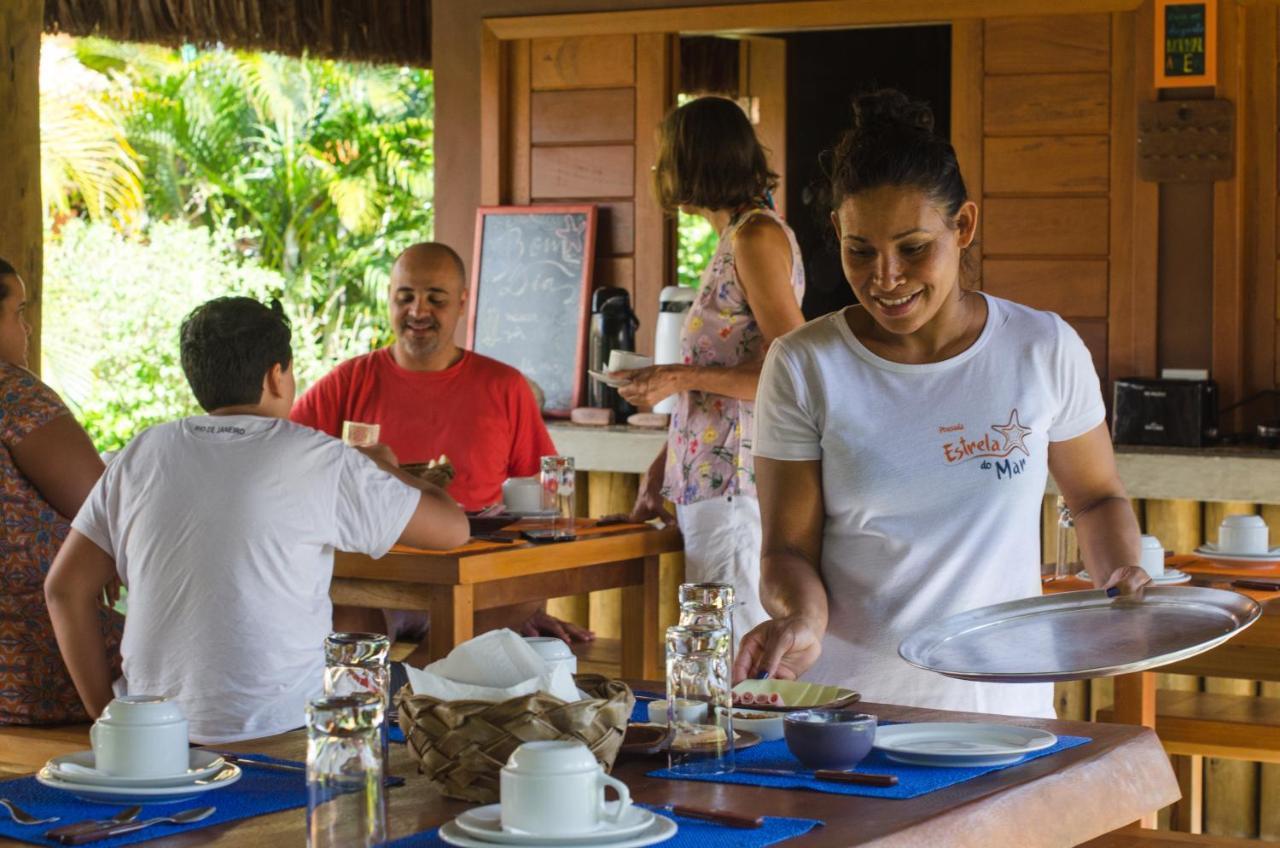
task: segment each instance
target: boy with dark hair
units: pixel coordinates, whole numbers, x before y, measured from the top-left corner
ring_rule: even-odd
[[[117,694],[165,694],[177,699],[188,719],[193,742],[212,744],[277,734],[303,724],[306,701],[322,692],[323,640],[333,624],[329,590],[335,548],[381,557],[396,541],[420,547],[451,548],[468,538],[466,516],[443,491],[398,470],[393,454],[382,445],[362,451],[287,420],[295,395],[289,327],[282,314],[248,298],[228,297],[210,301],[190,313],[181,326],[181,363],[194,394],[208,414],[158,425],[137,436],[112,462],[72,524],[72,531],[51,569],[44,588],[61,652],[90,716],[97,716],[114,695],[93,608],[104,586],[117,575],[130,592],[122,649],[123,677],[114,684]]]

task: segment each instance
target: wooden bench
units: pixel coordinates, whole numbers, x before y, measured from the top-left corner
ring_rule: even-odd
[[[89,723],[81,724],[42,726],[0,726],[0,770],[12,773],[27,773],[40,769],[51,757],[89,749]]]

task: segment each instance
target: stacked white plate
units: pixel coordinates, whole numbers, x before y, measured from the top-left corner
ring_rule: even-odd
[[[1029,754],[1053,746],[1058,738],[1048,731],[1018,726],[980,723],[927,722],[890,725],[877,728],[874,747],[884,752],[889,759],[915,765],[951,767],[983,767],[1014,763]]]
[[[1152,577],[1151,581],[1153,585],[1162,586],[1183,584],[1192,581],[1192,575],[1175,568],[1166,567],[1164,574],[1158,577]],[[1077,573],[1076,577],[1081,580],[1090,581],[1092,579],[1087,570],[1083,570]]]
[[[192,748],[188,770],[182,774],[160,777],[123,777],[111,775],[97,770],[93,751],[84,751],[52,758],[35,776],[42,785],[68,792],[85,801],[116,804],[162,804],[183,801],[235,783],[241,776],[241,768],[225,761],[218,753]]]
[[[677,831],[676,822],[635,805],[628,807],[617,823],[602,821],[598,828],[588,833],[570,836],[551,836],[502,830],[501,822],[501,804],[495,804],[469,810],[440,828],[438,835],[446,843],[463,848],[491,848],[495,846],[532,846],[536,848],[559,846],[566,848],[641,848],[670,839]],[[618,802],[614,801],[605,804],[605,817],[613,817]]]
[[[1257,554],[1237,553],[1220,549],[1216,543],[1205,543],[1195,549],[1194,553],[1205,558],[1218,562],[1262,567],[1280,564],[1280,547],[1272,548],[1264,553]]]

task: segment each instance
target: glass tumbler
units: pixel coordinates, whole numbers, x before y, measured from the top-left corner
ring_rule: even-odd
[[[381,737],[384,714],[382,698],[373,693],[359,693],[332,697],[324,697],[311,701],[307,709],[307,788],[308,792],[307,831],[307,848],[372,848],[387,839],[385,800],[383,786],[383,753]]]
[[[735,587],[730,583],[684,583],[678,588],[679,614],[678,624],[684,626],[719,627],[728,629],[730,637],[730,667],[732,667],[737,641],[733,621],[733,613],[735,605]]]
[[[359,693],[370,693],[380,696],[385,714],[381,729],[383,765],[389,769],[388,729],[393,717],[391,699],[394,694],[389,691],[390,675],[388,660],[390,648],[390,638],[384,634],[358,633],[331,633],[324,641],[325,659],[324,694],[331,697]]]
[[[732,719],[731,635],[727,628],[677,625],[668,628],[666,634],[666,656],[668,721],[673,730],[668,756],[668,767],[676,774],[701,775],[730,773],[734,770],[734,737]]]
[[[541,460],[541,475],[542,509],[549,511],[555,510],[551,528],[556,538],[572,538],[575,532],[575,479],[574,458],[565,456],[543,456]]]

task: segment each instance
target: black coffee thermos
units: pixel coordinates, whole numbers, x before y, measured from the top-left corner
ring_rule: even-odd
[[[630,307],[628,290],[614,287],[604,287],[594,290],[592,297],[592,311],[589,335],[589,370],[606,372],[611,350],[635,351],[635,332],[640,322]],[[614,409],[617,423],[624,423],[627,417],[635,412],[635,408],[621,397],[616,390],[594,379],[588,379],[588,406]]]

